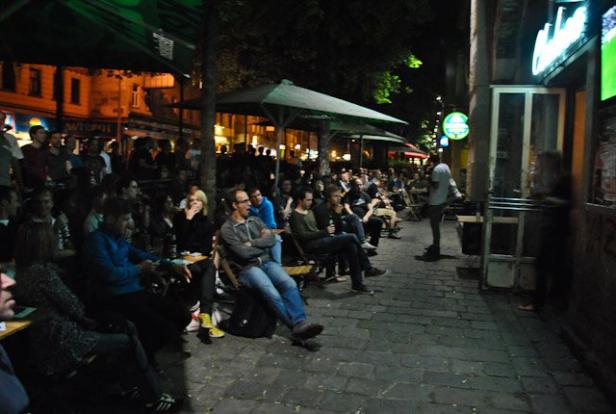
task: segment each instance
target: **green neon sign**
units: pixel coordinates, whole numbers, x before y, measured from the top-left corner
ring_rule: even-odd
[[[468,122],[468,117],[464,114],[460,112],[454,112],[447,115],[444,120],[443,125],[443,132],[449,139],[454,140],[460,140],[465,138],[469,135],[470,129]]]

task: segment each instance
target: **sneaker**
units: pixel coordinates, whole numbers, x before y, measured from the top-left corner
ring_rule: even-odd
[[[365,271],[365,276],[368,277],[373,277],[382,276],[388,274],[389,271],[386,269],[384,270],[374,267],[371,268]]]
[[[305,320],[293,326],[292,335],[297,338],[304,340],[314,337],[320,334],[323,330],[323,326],[319,324],[309,322]]]
[[[352,291],[358,293],[365,294],[374,295],[374,291],[370,289],[366,286],[362,284],[363,285],[354,286],[352,287]]]
[[[378,252],[375,250],[368,250],[366,253],[368,257],[372,257],[378,255]]]
[[[225,333],[214,325],[212,321],[209,313],[199,313],[199,319],[201,323],[201,327],[208,330],[209,336],[213,338],[219,338],[224,337]]]
[[[376,250],[377,248],[377,247],[373,245],[366,241],[363,243],[362,243],[361,247],[366,250]]]
[[[198,331],[200,326],[201,326],[201,323],[199,319],[199,310],[192,312],[191,318],[191,322],[186,326],[185,330],[188,332],[194,332]]]
[[[393,232],[393,231],[389,233],[388,238],[393,239],[401,239],[401,236],[398,235],[397,232]]]

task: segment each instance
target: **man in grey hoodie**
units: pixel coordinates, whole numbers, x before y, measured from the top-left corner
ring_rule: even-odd
[[[275,243],[275,237],[272,231],[258,217],[250,216],[250,200],[247,193],[242,190],[235,190],[227,197],[227,202],[232,213],[221,228],[221,237],[228,251],[230,260],[240,267],[239,277],[242,285],[259,291],[281,321],[290,328],[294,337],[303,340],[316,336],[322,332],[323,325],[308,322],[306,316],[303,303],[296,284],[286,272],[283,267],[272,259],[271,250]]]

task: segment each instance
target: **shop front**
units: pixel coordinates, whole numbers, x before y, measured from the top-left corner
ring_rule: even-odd
[[[529,84],[523,85],[490,85],[491,103],[487,195],[483,210],[483,226],[481,260],[482,286],[488,288],[533,289],[535,285],[538,231],[541,218],[540,209],[533,197],[538,154],[549,152],[561,152],[564,170],[570,179],[570,219],[568,237],[558,254],[565,270],[551,277],[552,293],[556,290],[568,303],[568,323],[564,329],[602,385],[615,392],[616,388],[616,290],[616,0],[603,1],[563,1],[549,2],[545,22],[519,37],[534,40],[524,52],[528,57]],[[508,230],[494,232],[495,225],[507,222]]]

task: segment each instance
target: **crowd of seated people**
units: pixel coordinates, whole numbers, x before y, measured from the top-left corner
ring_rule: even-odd
[[[227,180],[220,183],[215,211],[210,209],[206,194],[196,184],[191,146],[176,142],[176,152],[186,147],[185,155],[172,153],[168,142],[156,153],[152,140],[141,140],[128,163],[118,162],[116,148],[107,154],[100,140],[94,139],[84,145],[82,155],[74,154],[75,139],[55,132],[48,140],[44,129],[32,128],[33,147],[24,150],[23,181],[11,186],[0,186],[0,262],[13,267],[18,284],[12,288],[20,305],[37,307],[44,321],[27,331],[32,359],[40,372],[47,375],[75,368],[92,356],[115,356],[126,361],[122,367],[133,370],[128,386],[136,386],[146,407],[155,411],[175,410],[180,402],[161,388],[156,354],[163,348],[182,353],[182,334],[195,322],[200,340],[206,344],[225,335],[213,319],[218,268],[216,242],[225,247],[226,259],[233,264],[241,285],[260,295],[290,332],[292,338],[302,341],[318,336],[326,328],[308,319],[298,284],[283,267],[297,244],[306,254],[324,257],[339,268],[335,280],[343,283],[349,275],[351,291],[360,294],[375,294],[364,279],[384,275],[387,271],[373,267],[369,257],[377,254],[383,229],[390,238],[399,238],[395,197],[404,189],[404,178],[390,172],[388,181],[379,171],[345,170],[322,178],[301,169],[299,162],[283,167],[279,188],[273,188],[273,158],[262,150],[224,156],[220,167],[237,170],[237,159],[245,163],[238,175],[217,171]],[[161,179],[163,184],[152,190],[147,187],[151,179]],[[201,260],[188,263],[181,258],[192,253]]]

